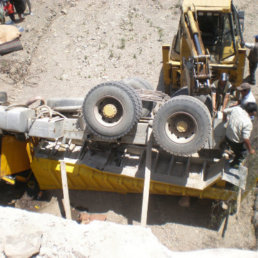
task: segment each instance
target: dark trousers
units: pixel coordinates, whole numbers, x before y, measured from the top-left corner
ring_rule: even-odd
[[[235,155],[235,157],[233,161],[234,164],[240,164],[243,159],[244,159],[246,152],[246,150],[244,146],[244,143],[237,143],[232,141],[226,137],[226,142],[230,148],[231,148]]]
[[[253,62],[249,61],[249,66],[250,78],[250,82],[251,84],[255,84],[256,83],[255,74],[257,67],[257,62]]]
[[[9,14],[10,19],[14,22],[15,22],[15,18],[14,13],[13,14]]]

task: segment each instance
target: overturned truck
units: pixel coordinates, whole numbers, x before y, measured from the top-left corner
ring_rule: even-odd
[[[4,100],[0,108],[1,148],[1,167],[0,178],[10,182],[18,175],[19,179],[22,171],[31,170],[42,190],[61,188],[60,161],[65,160],[69,188],[128,193],[142,193],[146,161],[146,154],[148,147],[150,152],[150,161],[148,165],[151,172],[150,193],[157,194],[183,195],[222,200],[236,200],[239,187],[244,195],[247,173],[247,168],[241,164],[239,169],[231,168],[220,147],[225,135],[225,126],[221,118],[213,116],[211,108],[210,84],[220,73],[226,70],[236,86],[242,81],[244,65],[245,49],[241,47],[241,28],[236,10],[230,1],[209,1],[210,5],[204,1],[187,1],[183,3],[178,33],[172,45],[163,47],[163,67],[165,86],[165,92],[155,91],[148,82],[139,78],[131,78],[116,82],[108,82],[96,86],[89,91],[85,98],[72,99],[56,98],[45,101],[37,98],[21,106],[8,104]],[[208,45],[208,35],[206,40],[199,21],[214,16],[214,20],[221,21],[222,34],[216,39],[212,39],[214,47]],[[216,45],[224,42],[225,49],[217,54]],[[227,23],[230,30],[226,33]],[[227,41],[224,36],[233,40]]]
[[[125,193],[130,192],[134,193],[142,192],[147,147],[149,142],[153,140],[151,151],[151,193],[185,195],[224,200],[235,199],[237,192],[226,186],[227,182],[244,189],[247,169],[242,165],[238,170],[230,168],[227,161],[222,156],[222,151],[216,147],[224,136],[223,122],[217,121],[215,133],[206,136],[204,147],[198,151],[193,150],[187,150],[181,155],[175,155],[176,149],[175,144],[181,145],[188,144],[200,136],[194,131],[191,137],[181,136],[181,142],[172,130],[182,131],[183,135],[190,132],[183,132],[184,122],[176,120],[160,121],[161,117],[167,117],[164,108],[171,100],[180,101],[181,97],[171,98],[166,94],[149,90],[135,89],[124,82],[111,82],[98,85],[91,90],[84,99],[49,99],[46,104],[35,107],[15,106],[0,106],[0,127],[2,131],[1,154],[1,178],[7,181],[11,179],[10,175],[31,169],[41,189],[54,189],[61,188],[60,161],[65,160],[68,177],[69,189],[83,189],[105,191],[112,191]],[[157,139],[161,135],[165,136],[168,143],[172,141],[172,148],[167,150]],[[143,86],[146,82],[138,79],[130,79],[129,82],[135,84]],[[148,116],[141,116],[145,111]],[[153,113],[148,114],[151,108]],[[183,153],[180,146],[179,151]]]

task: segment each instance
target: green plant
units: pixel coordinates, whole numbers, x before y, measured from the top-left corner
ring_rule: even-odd
[[[122,38],[120,40],[120,46],[117,48],[121,49],[124,49],[125,47],[125,40],[126,39]]]
[[[162,41],[163,35],[164,37],[164,32],[162,28],[158,27],[157,30],[158,28],[159,41]]]
[[[112,59],[114,56],[114,54],[112,50],[110,50],[109,55],[109,59]]]

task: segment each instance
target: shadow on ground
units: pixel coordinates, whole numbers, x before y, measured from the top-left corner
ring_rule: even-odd
[[[21,183],[14,185],[9,185],[4,182],[5,181],[0,181],[0,205],[3,206],[14,206],[14,201],[21,198],[26,190],[26,188],[27,188],[25,184],[21,184]]]
[[[181,197],[173,196],[151,195],[149,202],[148,218],[147,225],[162,225],[168,223],[177,223],[181,224],[207,228],[217,230],[220,225],[211,224],[211,221],[213,213],[213,202],[210,200],[202,200],[195,198],[191,198],[191,202],[190,207],[185,208],[180,206],[178,203]],[[135,224],[140,223],[141,217],[142,194],[122,194],[106,192],[82,191],[70,190],[70,201],[73,208],[80,211],[86,211],[90,213],[107,213],[108,211],[112,211],[126,218],[128,224]],[[53,196],[60,200],[62,197],[62,192],[59,190],[45,192],[49,196]]]
[[[191,198],[190,203],[190,207],[181,207],[178,203],[181,197],[177,196],[151,195],[150,194],[147,225],[162,225],[168,223],[175,223],[218,230],[220,226],[220,220],[214,221],[214,217],[221,216],[221,212],[212,200],[208,200],[195,198]],[[142,194],[123,194],[107,192],[88,191],[70,190],[70,202],[73,209],[72,210],[73,219],[77,219],[80,212],[86,211],[90,213],[107,213],[112,211],[123,219],[114,218],[114,222],[132,224],[140,224],[141,218]],[[28,199],[27,188],[25,184],[18,184],[17,186],[13,186],[0,182],[0,205],[5,206],[17,207],[32,211],[40,212],[37,207],[46,206],[53,198],[57,200],[61,214],[64,216],[64,210],[62,202],[63,195],[61,190],[44,191],[41,200],[36,200],[32,198]],[[110,221],[113,221],[112,216]]]

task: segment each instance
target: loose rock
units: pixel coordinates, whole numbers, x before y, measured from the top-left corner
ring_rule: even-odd
[[[6,236],[4,247],[4,252],[7,257],[12,258],[25,258],[30,257],[39,253],[41,244],[42,233],[41,232],[37,232],[30,234],[20,234],[16,232],[12,232],[15,234]],[[24,231],[26,230],[24,227]]]

